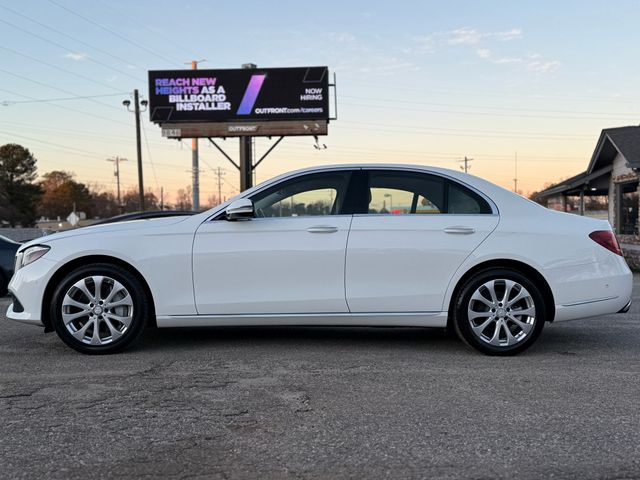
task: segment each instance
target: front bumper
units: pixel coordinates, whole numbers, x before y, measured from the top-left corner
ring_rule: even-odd
[[[37,326],[44,326],[42,320],[43,297],[45,289],[51,277],[56,270],[57,262],[43,257],[15,272],[8,286],[9,292],[12,297],[18,299],[20,307],[15,302],[10,305],[6,315],[8,319]]]

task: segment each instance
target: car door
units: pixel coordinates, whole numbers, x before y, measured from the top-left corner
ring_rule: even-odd
[[[218,314],[343,313],[348,311],[345,298],[344,275],[346,245],[352,214],[344,214],[349,183],[352,175],[351,168],[308,174],[284,181],[253,194],[255,217],[245,221],[228,221],[221,217],[203,223],[196,232],[193,249],[193,270],[196,307],[199,314]]]
[[[367,177],[368,213],[354,214],[347,248],[346,269],[346,282],[347,302],[351,312],[439,312],[444,310],[443,301],[447,285],[457,269],[467,257],[495,228],[498,222],[497,213],[486,199],[466,186],[446,178],[424,172],[380,169],[367,171]]]

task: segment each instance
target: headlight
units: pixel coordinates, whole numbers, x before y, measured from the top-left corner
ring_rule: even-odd
[[[21,252],[17,253],[16,257],[15,272],[21,268],[32,263],[40,258],[44,255],[50,250],[50,246],[40,245],[36,245],[27,248]]]

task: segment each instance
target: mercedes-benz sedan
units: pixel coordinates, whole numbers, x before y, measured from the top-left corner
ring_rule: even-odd
[[[55,331],[66,344],[83,353],[108,353],[121,350],[138,338],[145,326],[174,327],[237,325],[322,325],[403,326],[452,328],[465,343],[487,354],[505,355],[519,353],[534,343],[546,323],[626,311],[630,305],[632,277],[608,222],[551,211],[477,177],[449,170],[419,166],[355,165],[313,168],[283,175],[250,189],[221,206],[193,216],[133,221],[86,228],[54,234],[22,246],[16,256],[16,272],[8,288],[14,300],[6,315],[11,319],[44,327],[45,331]]]

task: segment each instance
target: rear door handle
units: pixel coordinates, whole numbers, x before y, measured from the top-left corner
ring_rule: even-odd
[[[466,235],[475,233],[476,229],[472,227],[458,226],[452,226],[444,229],[444,232],[450,234],[461,234]]]
[[[334,233],[338,231],[338,227],[332,226],[328,226],[321,225],[317,226],[313,226],[308,228],[307,231],[310,233]]]

